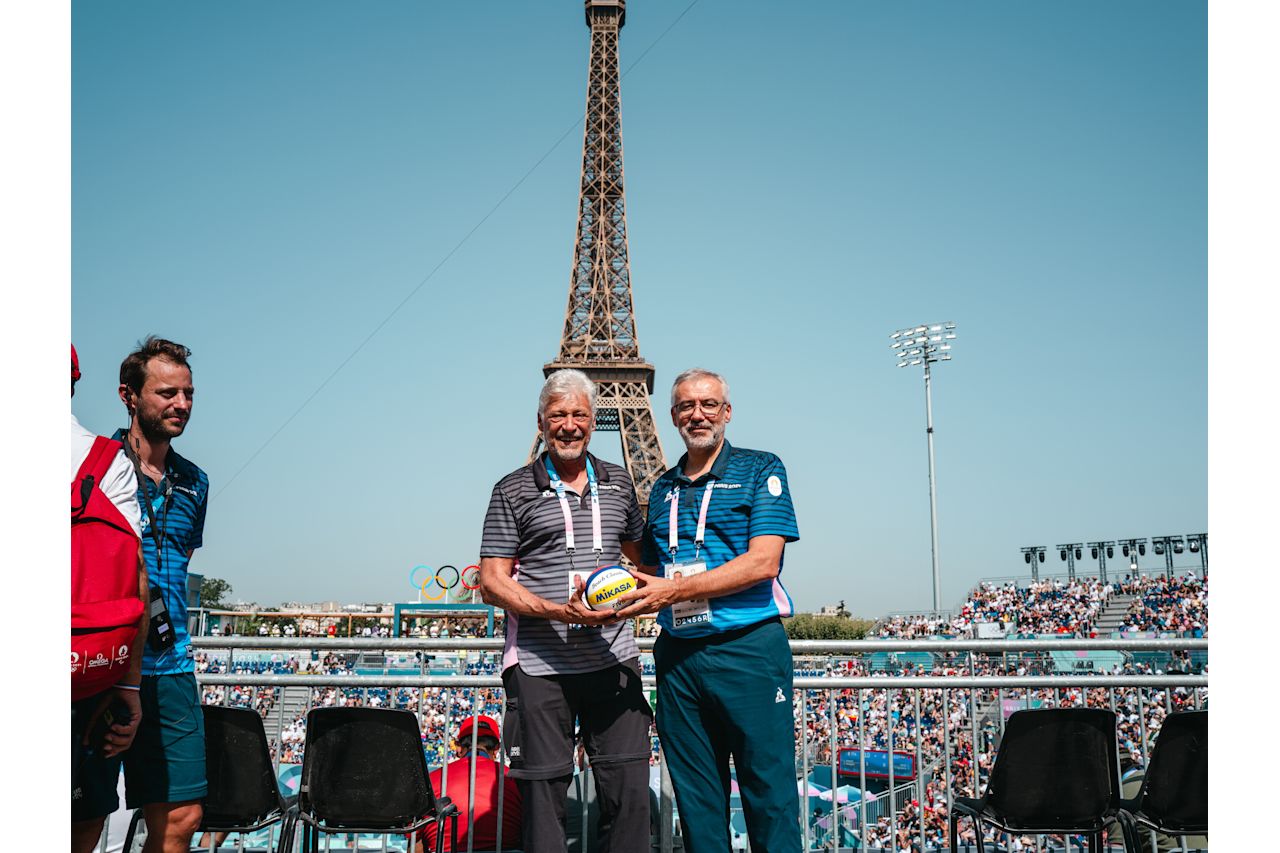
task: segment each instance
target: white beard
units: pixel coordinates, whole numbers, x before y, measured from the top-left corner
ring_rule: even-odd
[[[704,450],[716,447],[724,435],[724,424],[711,424],[709,432],[699,433],[694,433],[689,430],[688,425],[680,426],[679,432],[687,448]]]

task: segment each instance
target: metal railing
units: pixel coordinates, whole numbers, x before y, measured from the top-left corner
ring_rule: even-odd
[[[1035,669],[1048,665],[1051,651],[1135,653],[1208,651],[1207,639],[929,640],[791,641],[799,669],[847,669],[852,675],[797,676],[794,680],[797,785],[801,788],[801,825],[806,851],[858,844],[859,849],[947,849],[946,820],[955,796],[979,796],[1009,713],[1018,707],[1105,706],[1118,713],[1121,771],[1125,760],[1143,767],[1162,716],[1177,709],[1207,707],[1208,675],[1117,672],[1078,674],[1038,673]],[[426,655],[454,652],[463,666],[477,656],[498,661],[503,639],[196,637],[192,643],[201,653],[226,652],[225,666],[234,669],[236,654],[299,651],[321,655],[370,651],[423,653],[416,673],[388,672],[377,675],[197,673],[201,688],[228,702],[231,687],[271,688],[308,687],[307,711],[317,699],[314,688],[336,688],[367,703],[370,690],[412,688],[421,722],[431,690],[432,714],[445,717],[443,740],[452,736],[455,702],[468,702],[471,715],[483,712],[476,699],[495,699],[499,715],[505,702],[500,675],[430,675]],[[677,808],[659,744],[657,759],[661,781],[653,849],[662,853],[682,849],[676,818]],[[935,663],[929,674],[865,674],[862,661],[882,652],[928,653]],[[866,775],[867,752],[908,752],[916,768],[912,779],[895,779],[894,761],[887,761],[887,778],[878,780]],[[830,768],[830,806],[809,796],[811,771],[818,766]],[[283,752],[280,735],[293,720],[283,720],[284,702],[272,702],[274,746],[277,765]],[[1035,850],[1077,849],[1073,841],[1036,837]],[[839,766],[840,749],[859,749],[857,772]],[[841,781],[852,781],[858,798],[841,807]],[[578,850],[591,850],[584,816]],[[652,650],[653,638],[637,638],[643,655]],[[746,838],[733,836],[734,846],[745,850]],[[656,679],[646,674],[643,683],[652,688]]]

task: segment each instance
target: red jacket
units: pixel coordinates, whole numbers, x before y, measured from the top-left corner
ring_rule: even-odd
[[[490,758],[477,754],[476,759],[475,832],[474,851],[493,851],[497,838],[497,814],[498,792],[496,763]],[[461,758],[448,763],[448,790],[443,794],[450,798],[459,811],[457,822],[458,849],[466,851],[468,842],[468,813],[470,758]],[[522,806],[519,791],[514,779],[504,772],[503,787],[503,819],[502,846],[504,850],[522,848]],[[433,822],[418,833],[419,848],[428,851],[434,850],[437,827]],[[438,769],[430,774],[433,791],[440,797],[442,771]],[[449,829],[444,828],[444,851],[451,851]]]

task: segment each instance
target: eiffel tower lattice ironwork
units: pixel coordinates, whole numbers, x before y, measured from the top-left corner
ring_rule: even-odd
[[[591,38],[580,196],[574,258],[563,332],[557,357],[544,366],[544,376],[564,367],[583,370],[597,385],[596,431],[620,431],[624,458],[642,506],[646,505],[652,485],[667,468],[650,400],[654,385],[654,367],[640,356],[631,288],[625,210],[618,49],[619,32],[625,21],[625,0],[585,0],[585,15]],[[542,437],[536,437],[530,459],[541,451]]]

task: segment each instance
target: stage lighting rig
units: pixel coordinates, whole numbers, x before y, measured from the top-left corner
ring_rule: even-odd
[[[1108,578],[1106,564],[1106,559],[1114,557],[1114,547],[1117,543],[1113,541],[1096,541],[1087,543],[1090,548],[1091,557],[1099,561],[1099,579],[1102,584],[1108,583]]]
[[[1121,547],[1122,555],[1130,561],[1129,569],[1136,573],[1139,569],[1138,557],[1145,556],[1147,539],[1145,538],[1131,538],[1125,539],[1117,540],[1117,544]]]
[[[1184,541],[1182,536],[1154,536],[1150,538],[1156,554],[1165,556],[1166,566],[1166,577],[1171,580],[1174,576],[1173,558],[1175,553],[1180,555],[1184,550]]]
[[[1076,576],[1075,567],[1075,561],[1082,558],[1082,543],[1069,543],[1054,546],[1059,549],[1060,559],[1066,561],[1068,565],[1068,575],[1070,580],[1074,582]]]
[[[1039,565],[1045,562],[1046,546],[1028,546],[1020,549],[1024,556],[1024,562],[1031,566],[1032,580],[1037,582],[1039,578]]]
[[[1186,537],[1188,545],[1188,550],[1199,555],[1201,563],[1202,573],[1202,579],[1207,580],[1207,533],[1199,533],[1197,534],[1188,534]]]

